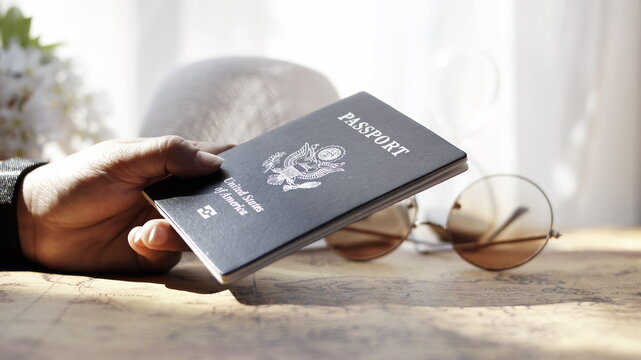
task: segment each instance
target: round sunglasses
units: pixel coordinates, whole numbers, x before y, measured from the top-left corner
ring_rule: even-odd
[[[373,214],[326,237],[327,245],[340,255],[351,260],[364,261],[380,257],[394,250],[406,239],[414,243],[417,250],[423,253],[451,249],[471,264],[487,270],[503,270],[520,266],[535,257],[545,246],[550,238],[557,238],[562,235],[553,229],[553,212],[549,199],[540,187],[528,179],[518,175],[505,174],[487,176],[473,182],[459,194],[451,208],[445,226],[429,222],[416,223],[418,206],[414,196]],[[415,235],[428,229],[440,239],[439,245]]]

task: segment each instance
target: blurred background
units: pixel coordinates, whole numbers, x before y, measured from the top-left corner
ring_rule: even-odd
[[[356,1],[334,0],[312,1],[276,0],[269,1],[173,0],[17,0],[0,2],[4,10],[14,4],[33,19],[31,31],[47,43],[63,42],[58,54],[73,60],[88,91],[103,93],[105,123],[118,136],[136,136],[154,93],[165,77],[178,67],[201,59],[240,55],[269,57],[301,64],[322,73],[334,84],[341,98],[365,89],[468,151],[473,168],[455,184],[437,187],[420,196],[428,209],[446,207],[463,184],[483,175],[501,172],[517,173],[533,179],[546,191],[554,207],[557,227],[616,225],[641,225],[641,2],[632,0],[455,1]]]

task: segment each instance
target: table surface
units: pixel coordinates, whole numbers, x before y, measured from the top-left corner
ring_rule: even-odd
[[[191,253],[171,272],[163,276],[128,278],[105,278],[29,272],[0,272],[0,359],[85,359],[122,358],[185,359],[211,357],[242,359],[321,358],[437,358],[441,359],[496,358],[524,359],[535,358],[641,358],[641,229],[594,229],[574,231],[553,242],[534,260],[522,267],[504,272],[488,272],[472,267],[451,252],[423,255],[404,247],[381,259],[366,263],[348,262],[325,250],[303,251],[292,255],[229,287],[218,285]]]

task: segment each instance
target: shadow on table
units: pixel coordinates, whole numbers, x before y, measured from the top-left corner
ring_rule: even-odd
[[[439,275],[423,277],[394,276],[394,272],[381,272],[374,263],[362,264],[367,269],[371,269],[371,275],[341,273],[300,276],[293,274],[291,278],[255,275],[232,285],[229,289],[239,302],[249,305],[284,304],[330,306],[367,305],[373,304],[411,306],[460,307],[496,306],[527,306],[564,303],[597,303],[616,304],[633,303],[641,306],[641,252],[618,252],[584,251],[579,253],[548,253],[537,258],[536,262],[517,269],[500,272],[490,272],[466,266],[458,266],[450,271],[437,270]],[[601,263],[598,259],[611,259]]]
[[[187,257],[186,261],[182,261],[179,265],[166,274],[145,276],[116,276],[108,278],[119,280],[154,283],[164,285],[169,289],[200,294],[214,294],[229,289],[218,283],[203,265],[194,258]]]
[[[343,260],[337,260],[332,265],[328,260],[309,257],[308,269],[314,270],[316,265],[326,271],[320,272],[277,272],[263,271],[227,286],[220,285],[195,258],[182,263],[167,275],[118,279],[159,283],[170,289],[201,294],[211,294],[229,290],[240,303],[250,305],[284,304],[339,307],[353,305],[382,305],[462,307],[495,306],[526,306],[575,302],[587,304],[591,303],[614,304],[633,303],[640,304],[641,297],[641,252],[628,252],[583,251],[579,253],[546,253],[524,267],[502,272],[490,272],[474,268],[460,262],[447,271],[442,268],[433,269],[436,275],[428,276],[400,276],[386,265],[373,262],[360,264],[345,271],[340,264]],[[288,266],[305,258],[301,257],[280,267]],[[337,269],[328,273],[326,269]],[[353,269],[360,269],[355,275]],[[605,262],[599,259],[611,259]]]

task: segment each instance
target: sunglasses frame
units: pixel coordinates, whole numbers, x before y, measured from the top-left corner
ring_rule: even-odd
[[[546,246],[550,238],[558,238],[563,236],[554,229],[554,212],[549,198],[543,189],[531,180],[521,175],[501,173],[485,176],[471,182],[458,194],[449,211],[445,226],[430,222],[416,222],[419,206],[415,196],[405,199],[409,204],[405,211],[409,213],[409,209],[414,208],[414,215],[410,222],[410,226],[405,235],[398,243],[375,256],[364,258],[352,258],[332,245],[330,239],[326,241],[329,247],[343,257],[356,261],[369,261],[386,255],[398,248],[405,240],[412,242],[418,252],[423,254],[448,250],[453,250],[464,260],[470,264],[488,271],[500,271],[512,269],[526,264],[538,255]],[[451,233],[448,229],[453,211],[460,205],[459,201],[466,191],[479,183],[498,177],[510,177],[519,179],[531,185],[541,193],[546,202],[550,217],[550,223],[548,232],[539,236],[506,240],[500,242],[488,243],[488,246],[509,242],[532,241],[545,237],[544,243],[535,251],[522,261],[510,266],[495,268],[489,267],[474,263],[461,254],[452,241]],[[439,244],[430,243],[410,235],[420,226],[427,226],[436,236],[440,240]],[[525,212],[517,208],[513,214],[491,235],[490,239],[495,237],[512,222]],[[360,223],[361,220],[339,231],[349,231],[365,233],[376,235],[387,235],[379,232],[350,229],[352,225]],[[429,249],[419,249],[419,245],[426,245]]]

